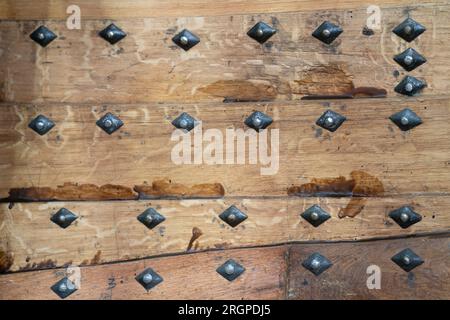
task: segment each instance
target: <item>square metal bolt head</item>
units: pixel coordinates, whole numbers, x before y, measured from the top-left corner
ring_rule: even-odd
[[[407,131],[423,123],[421,119],[415,112],[408,108],[405,108],[405,109],[390,116],[389,119],[395,124],[403,131]]]
[[[57,36],[57,35],[52,32],[51,30],[44,26],[40,26],[34,31],[30,34],[30,38],[43,47],[45,47],[58,37]]]
[[[118,42],[124,38],[126,37],[126,33],[119,28],[114,24],[110,24],[110,25],[106,27],[106,28],[99,32],[99,34],[103,39],[107,41],[112,45]]]
[[[44,135],[52,129],[55,125],[53,121],[46,117],[42,115],[39,115],[31,121],[28,125],[29,128],[33,130],[40,135]]]
[[[50,219],[53,222],[59,226],[64,229],[71,225],[78,217],[73,213],[69,210],[65,208],[62,208],[56,212]]]
[[[389,217],[393,219],[398,225],[405,229],[412,225],[421,221],[423,217],[419,214],[413,211],[413,209],[407,206],[404,206],[400,208],[395,210],[394,210],[389,213]]]
[[[66,277],[60,280],[51,287],[51,290],[56,294],[62,299],[66,298],[75,292],[77,289],[74,283]]]
[[[181,48],[187,51],[199,43],[200,41],[199,37],[198,37],[185,28],[184,30],[183,30],[172,38],[172,41],[176,44]]]
[[[218,267],[216,271],[222,276],[226,279],[231,282],[232,281],[239,277],[245,270],[245,268],[241,265],[232,259],[228,259],[225,263]]]
[[[403,22],[393,29],[393,33],[405,40],[405,41],[410,42],[412,41],[424,32],[426,31],[426,28],[422,25],[414,20],[410,18],[405,19]]]
[[[406,70],[411,71],[415,69],[426,62],[427,60],[415,50],[411,48],[406,49],[406,50],[399,54],[394,57],[394,60]]]
[[[316,252],[316,253],[311,254],[306,260],[302,262],[302,266],[309,270],[310,271],[317,276],[319,275],[332,266],[332,265],[331,261],[327,259],[327,258]]]
[[[406,76],[395,88],[394,90],[398,93],[405,95],[412,96],[418,94],[422,89],[426,87],[426,83],[414,77],[410,76]]]
[[[219,216],[222,220],[232,227],[236,227],[238,225],[246,219],[247,219],[247,215],[241,211],[233,205],[232,205],[222,213]]]
[[[272,118],[265,114],[259,111],[255,111],[246,119],[244,123],[249,127],[254,129],[259,132],[259,131],[264,129],[268,127],[273,121]]]
[[[324,21],[312,34],[312,36],[316,38],[326,44],[330,44],[343,32],[342,28],[328,21]]]
[[[326,112],[321,115],[321,116],[316,122],[317,125],[331,132],[335,131],[341,126],[344,121],[346,121],[346,117],[338,113],[331,110],[327,110]]]
[[[177,117],[177,118],[172,121],[172,125],[179,129],[184,130],[188,132],[192,130],[197,124],[197,120],[188,114],[188,113],[184,112]]]
[[[312,225],[315,227],[317,227],[323,223],[327,220],[331,218],[331,216],[319,206],[317,205],[313,205],[302,213],[301,217],[307,221]]]
[[[144,211],[144,212],[140,214],[137,218],[140,222],[144,224],[147,228],[152,229],[164,221],[165,221],[165,217],[158,212],[153,208],[149,208]]]
[[[135,278],[137,282],[138,282],[148,291],[162,282],[163,282],[163,278],[156,272],[151,268],[147,268],[146,270],[141,273]]]
[[[253,26],[247,33],[247,35],[255,40],[261,44],[265,42],[270,38],[276,33],[276,29],[275,29],[263,22],[259,22]]]
[[[111,134],[113,133],[121,127],[122,127],[124,123],[117,117],[111,113],[107,113],[101,118],[96,122],[97,126],[98,126],[106,132],[106,133]]]
[[[410,249],[408,248],[398,253],[391,258],[391,260],[399,266],[405,271],[408,272],[412,270],[418,266],[424,263],[424,260]]]

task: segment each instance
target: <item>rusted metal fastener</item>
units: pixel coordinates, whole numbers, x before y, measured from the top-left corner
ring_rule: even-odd
[[[57,38],[57,35],[51,31],[51,30],[46,27],[42,25],[30,34],[30,38],[43,47],[45,47],[50,43]]]
[[[408,42],[412,41],[424,32],[426,31],[426,28],[422,25],[414,20],[410,18],[405,19],[403,22],[393,29],[393,32],[397,35],[403,39]]]
[[[187,51],[196,45],[200,42],[200,38],[186,29],[184,29],[179,33],[172,38],[172,41],[176,44],[181,48]]]
[[[268,127],[273,121],[271,117],[259,111],[255,111],[246,119],[244,123],[251,128],[252,128],[259,132],[259,131],[264,129]]]
[[[302,213],[301,217],[307,221],[312,225],[315,227],[317,227],[323,223],[327,220],[331,218],[330,214],[323,210],[320,206],[316,205],[313,205]]]
[[[246,219],[247,219],[247,215],[241,211],[236,207],[232,205],[222,213],[219,216],[222,220],[232,227],[236,227],[238,225]]]
[[[135,279],[148,291],[154,287],[162,282],[163,282],[163,278],[156,272],[151,268],[148,268],[138,275]]]
[[[69,210],[65,208],[60,208],[50,219],[50,220],[62,228],[66,228],[72,224],[72,223],[79,217]]]
[[[228,259],[225,263],[218,267],[216,271],[222,276],[229,281],[233,281],[234,280],[242,274],[245,270],[245,268],[241,265],[232,259]]]
[[[423,123],[421,119],[415,112],[408,108],[406,108],[401,111],[391,115],[389,119],[394,123],[403,131],[407,131]]]
[[[44,115],[39,115],[31,121],[28,125],[29,129],[30,128],[40,135],[43,135],[50,131],[55,125],[55,123]]]
[[[413,209],[408,206],[404,206],[400,208],[395,210],[394,210],[389,213],[389,217],[393,219],[397,224],[403,228],[407,228],[412,225],[421,221],[423,217],[419,214],[413,211]]]
[[[302,266],[309,270],[310,271],[317,276],[319,275],[332,266],[332,265],[331,261],[316,251],[315,253],[311,254],[306,260],[302,262]]]
[[[312,34],[312,36],[323,42],[327,44],[331,44],[343,31],[344,30],[340,27],[328,21],[324,21]]]
[[[247,35],[255,40],[261,44],[265,42],[270,38],[276,33],[276,29],[263,22],[257,22],[247,33]]]
[[[75,292],[77,289],[75,285],[71,280],[66,277],[60,280],[51,287],[51,290],[56,294],[62,299],[66,298]]]
[[[147,228],[152,229],[164,221],[165,221],[165,217],[158,212],[153,208],[148,208],[137,217],[137,219],[147,227]]]
[[[103,30],[99,32],[99,34],[103,39],[107,41],[112,45],[118,42],[124,38],[126,37],[126,33],[114,24],[112,23],[104,29]]]
[[[408,248],[404,250],[403,250],[392,257],[391,260],[399,266],[405,271],[408,272],[412,270],[418,266],[424,263],[424,260],[414,252],[410,249]]]

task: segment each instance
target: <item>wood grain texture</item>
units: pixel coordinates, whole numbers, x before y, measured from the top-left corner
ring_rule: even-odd
[[[279,0],[275,1],[259,0],[249,2],[244,0],[216,0],[213,4],[208,0],[186,0],[181,2],[170,0],[114,0],[102,1],[101,5],[88,0],[79,0],[75,3],[80,7],[83,19],[106,19],[154,17],[201,16],[212,16],[228,14],[272,13],[298,11],[362,8],[372,5],[377,5],[383,8],[388,7],[411,6],[427,6],[431,4],[447,4],[446,0],[375,0],[371,1],[349,0],[336,2],[305,0]],[[34,20],[49,19],[67,19],[68,15],[66,11],[69,6],[75,4],[68,0],[36,0],[32,2],[24,0],[5,0],[0,3],[0,19]]]
[[[326,94],[337,95],[347,94],[357,87],[370,87],[386,90],[390,96],[398,96],[393,90],[406,73],[392,58],[411,45],[427,58],[428,62],[410,73],[426,82],[428,86],[423,92],[423,96],[447,94],[450,87],[450,61],[444,40],[449,32],[450,5],[417,6],[383,9],[382,28],[371,37],[362,33],[367,17],[366,9],[247,15],[224,15],[215,17],[153,18],[113,21],[129,35],[113,47],[97,34],[112,21],[82,20],[82,30],[68,30],[64,21],[44,21],[60,37],[44,49],[27,37],[41,22],[31,21],[0,21],[0,61],[9,62],[0,64],[0,101],[31,102],[52,101],[102,103],[192,102],[233,100],[248,101],[283,100],[297,100],[308,95]],[[409,15],[429,29],[412,43],[406,43],[390,31]],[[325,45],[310,35],[325,19],[343,26],[344,32],[332,45]],[[260,19],[278,28],[278,33],[262,46],[245,34]],[[186,27],[201,38],[200,44],[186,53],[171,42],[171,38]]]
[[[288,299],[390,299],[394,300],[411,299],[441,299],[448,300],[450,296],[450,239],[448,235],[443,237],[401,239],[358,243],[333,244],[293,245],[289,249]],[[410,248],[426,262],[409,272],[403,270],[390,260],[392,256],[406,248]],[[301,262],[307,258],[310,254],[317,251],[332,261],[333,266],[317,277],[301,266]],[[369,276],[366,269],[371,265],[377,265],[381,271],[381,289],[368,290],[366,283]]]
[[[353,199],[345,198],[306,198],[254,199],[186,200],[83,202],[17,203],[11,208],[6,203],[0,205],[0,248],[5,259],[0,266],[0,271],[19,271],[59,267],[66,265],[92,265],[176,253],[269,245],[300,241],[347,241],[378,238],[405,237],[421,234],[450,232],[450,197],[430,197],[416,196],[400,198],[357,198],[363,210],[354,218],[340,218],[339,213],[352,203]],[[422,221],[406,229],[402,229],[388,216],[389,212],[407,204],[423,216]],[[316,228],[300,217],[301,213],[316,203],[331,214],[332,218]],[[231,205],[235,205],[248,215],[248,219],[233,229],[217,216]],[[148,229],[135,218],[150,206],[165,216],[166,220],[152,230]],[[69,228],[63,229],[50,221],[50,217],[63,206],[80,216]]]
[[[228,299],[236,300],[245,299],[280,299],[284,296],[285,284],[285,247],[244,250],[236,250],[193,254],[144,260],[96,267],[81,267],[81,288],[67,299]],[[60,299],[48,288],[65,275],[66,269],[20,273],[15,275],[0,275],[0,300],[7,299]],[[239,278],[232,282],[226,280],[216,272],[217,268],[230,258],[245,266],[246,270]],[[135,280],[135,276],[149,267],[153,269],[165,280],[148,292]],[[33,286],[26,285],[32,280]]]
[[[54,189],[69,183],[68,196],[59,200],[95,199],[91,194],[75,193],[73,184],[114,185],[113,190],[126,190],[108,199],[130,199],[130,193],[136,197],[135,186],[148,185],[165,178],[188,187],[198,184],[220,184],[224,189],[225,196],[285,196],[289,187],[307,184],[315,179],[343,177],[350,180],[352,172],[362,171],[380,181],[385,195],[428,193],[446,194],[450,192],[449,123],[450,119],[448,97],[430,99],[410,99],[407,103],[401,99],[360,99],[328,102],[318,101],[303,101],[297,104],[281,103],[244,103],[185,105],[87,105],[53,104],[36,105],[2,104],[0,116],[0,198],[7,198],[11,189],[48,187]],[[218,129],[225,139],[227,129],[248,129],[243,122],[255,109],[264,112],[274,119],[268,134],[269,144],[275,150],[276,145],[269,142],[274,136],[272,129],[279,129],[279,164],[272,160],[273,175],[261,175],[261,168],[268,168],[271,164],[261,164],[259,156],[256,164],[249,164],[248,140],[246,144],[244,164],[225,164],[176,164],[171,159],[171,152],[179,142],[170,140],[175,129],[170,122],[184,110],[201,121],[203,130]],[[389,116],[408,106],[423,119],[423,124],[407,132],[403,132],[389,120]],[[330,133],[315,125],[316,120],[328,108],[347,116],[347,120],[336,132]],[[94,124],[105,112],[112,112],[122,119],[126,125],[112,135],[108,135]],[[44,114],[55,121],[55,128],[42,137],[26,126],[37,114]],[[14,198],[10,201],[40,199],[35,197]],[[98,200],[105,199],[104,194],[99,192]],[[204,147],[211,145],[209,141],[202,143]]]
[[[438,238],[425,237],[355,243],[283,245],[276,247],[231,250],[166,257],[91,267],[81,267],[81,288],[67,299],[237,299],[413,299],[450,299],[450,285],[450,238],[446,236]],[[50,290],[50,286],[66,275],[74,274],[72,269],[49,270],[0,275],[0,299],[60,299]],[[411,248],[426,261],[408,274],[390,260],[392,256],[407,247]],[[333,263],[332,267],[317,277],[302,267],[300,263],[314,251],[318,251],[329,258]],[[228,282],[215,272],[216,268],[229,258],[235,259],[245,267],[246,271],[233,282]],[[164,281],[147,293],[133,278],[147,267],[151,267],[163,277]],[[366,283],[368,276],[367,267],[374,264],[381,268],[381,289],[368,290]]]

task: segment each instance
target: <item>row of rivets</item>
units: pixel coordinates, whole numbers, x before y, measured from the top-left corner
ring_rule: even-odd
[[[420,214],[414,212],[412,208],[408,206],[404,206],[389,213],[389,217],[394,220],[397,224],[403,228],[407,228],[412,225],[419,222],[422,218]],[[300,216],[316,228],[326,221],[331,218],[330,214],[317,205],[313,205],[303,212]]]
[[[389,119],[397,125],[401,130],[406,131],[411,129],[421,124],[422,120],[418,115],[408,108],[392,115]],[[335,131],[346,121],[346,117],[338,113],[331,110],[327,110],[320,116],[316,122],[317,125],[331,132]],[[269,126],[273,121],[271,117],[259,111],[254,111],[244,122],[247,126],[259,132]],[[118,117],[108,112],[96,122],[96,125],[103,129],[106,133],[111,134],[123,126],[125,124]],[[50,131],[56,125],[53,121],[43,115],[39,115],[31,121],[28,126],[38,134],[43,135]],[[187,113],[185,111],[172,121],[172,125],[179,129],[190,131],[198,124],[198,121]]]
[[[412,270],[416,267],[424,263],[424,260],[413,251],[408,248],[401,251],[390,259],[405,271],[408,272]],[[314,252],[300,264],[316,276],[318,276],[331,267],[333,264],[329,259],[317,252]],[[215,270],[217,273],[230,282],[238,278],[247,269],[233,259],[229,259]],[[150,290],[162,282],[163,282],[163,278],[155,271],[151,268],[148,268],[134,278],[136,281],[143,286],[146,291]],[[77,290],[75,284],[69,279],[66,277],[54,284],[50,289],[63,299],[69,296]]]

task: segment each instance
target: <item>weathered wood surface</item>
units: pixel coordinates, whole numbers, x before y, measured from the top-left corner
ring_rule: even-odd
[[[395,300],[408,299],[450,299],[450,239],[448,235],[441,237],[417,238],[355,243],[298,245],[291,246],[289,252],[288,292],[287,299],[391,299]],[[407,273],[390,260],[392,256],[406,248],[410,248],[425,260],[424,264]],[[331,260],[334,265],[329,269],[317,277],[305,269],[300,265],[303,260],[316,250]],[[381,271],[381,289],[367,289],[366,282],[369,276],[366,269],[371,265],[377,265]]]
[[[349,180],[360,174],[359,188],[368,196],[428,193],[448,194],[450,190],[449,102],[448,97],[410,100],[406,103],[401,99],[348,100],[328,102],[312,101],[293,104],[269,103],[244,103],[189,105],[81,105],[59,104],[32,105],[2,104],[0,116],[0,198],[7,198],[11,189],[15,188],[10,201],[31,200],[76,200],[135,199],[139,194],[132,189],[143,191],[146,196],[162,197],[166,193],[171,196],[217,197],[226,196],[285,196],[288,191],[317,179],[344,177],[339,181],[326,180],[322,182],[336,189],[337,195],[348,195],[352,185],[340,185],[342,179]],[[170,140],[175,128],[170,122],[184,110],[202,122],[203,130],[214,128],[219,130],[225,139],[227,128],[248,130],[243,122],[255,110],[263,111],[274,119],[268,134],[269,146],[276,147],[269,141],[275,135],[271,129],[279,129],[279,171],[272,160],[274,175],[261,175],[261,168],[267,168],[271,164],[261,164],[259,156],[257,164],[249,164],[248,140],[243,164],[225,164],[175,164],[171,159],[171,151],[179,142]],[[412,108],[423,120],[423,124],[407,132],[402,132],[388,117],[406,107]],[[333,134],[315,125],[317,119],[328,107],[344,115],[349,119]],[[95,125],[96,120],[109,111],[117,115],[126,123],[118,132],[108,135]],[[26,126],[38,114],[48,115],[57,125],[45,136],[40,136]],[[174,185],[161,183],[151,186],[162,179],[170,179]],[[379,190],[365,190],[377,183]],[[226,159],[226,149],[220,159]],[[203,143],[203,147],[210,145],[210,141]],[[203,187],[197,184],[212,184]]]
[[[234,250],[193,254],[136,261],[95,267],[81,267],[81,288],[67,299],[231,299],[235,300],[246,299],[280,299],[284,296],[285,284],[285,246],[275,248],[263,248],[247,250]],[[0,275],[0,299],[60,299],[48,288],[65,275],[65,269],[20,273],[16,275]],[[230,257],[246,267],[246,271],[239,278],[231,283],[218,274],[215,270]],[[149,267],[153,269],[165,280],[148,292],[135,280],[135,276]],[[24,284],[32,280],[33,285],[28,287]]]
[[[304,244],[284,245],[277,247],[230,250],[215,252],[188,254],[92,267],[82,267],[80,289],[67,299],[228,299],[322,299],[450,299],[450,267],[449,236],[430,238],[416,238],[355,243],[321,244]],[[60,299],[49,289],[52,285],[74,269],[55,269],[3,275],[0,276],[0,299]],[[411,248],[426,261],[408,274],[392,262],[390,257],[407,247]],[[317,277],[302,267],[301,263],[315,250],[332,260],[333,266]],[[245,267],[246,271],[233,282],[229,282],[216,273],[215,269],[229,258],[235,259]],[[134,278],[147,267],[151,267],[163,277],[164,281],[147,293]],[[366,272],[367,267],[374,264],[381,268],[381,289],[367,289],[366,282],[369,276]]]
[[[116,45],[112,46],[96,34],[111,21],[82,20],[81,30],[67,30],[65,21],[44,21],[60,37],[44,49],[27,37],[41,22],[31,21],[0,21],[0,61],[9,62],[0,64],[0,101],[30,102],[51,101],[101,103],[173,102],[180,103],[206,101],[238,100],[243,101],[296,100],[308,95],[346,95],[356,87],[371,87],[384,90],[391,96],[398,95],[393,90],[406,73],[392,58],[411,45],[427,58],[428,62],[410,74],[427,81],[428,86],[423,92],[423,96],[447,94],[450,87],[450,62],[445,40],[450,31],[450,6],[441,4],[382,9],[382,29],[369,36],[362,33],[368,16],[365,9],[253,15],[227,15],[212,17],[131,19],[113,21],[129,35]],[[412,17],[427,27],[427,31],[409,45],[390,31],[408,16]],[[325,45],[310,35],[325,19],[342,25],[344,32],[332,45]],[[278,33],[262,46],[245,34],[260,19],[278,28]],[[171,38],[184,27],[201,37],[201,43],[186,53],[171,42]]]
[[[248,1],[242,0],[216,0],[212,5],[210,0],[185,0],[181,2],[177,1],[153,0],[114,0],[102,1],[101,5],[88,0],[79,0],[75,3],[80,7],[83,19],[111,19],[148,17],[213,16],[229,14],[278,13],[282,12],[319,10],[364,8],[374,4],[384,8],[388,7],[421,6],[429,6],[435,4],[448,4],[448,0],[375,0],[371,1],[363,0],[348,0],[336,2],[328,1],[300,0],[279,0],[275,1],[259,0]],[[66,13],[68,6],[75,4],[68,0],[36,0],[31,2],[26,0],[5,0],[0,3],[0,19],[34,20],[47,19],[65,19],[70,15]]]
[[[269,245],[299,241],[341,241],[408,236],[421,234],[450,232],[450,197],[415,197],[398,198],[357,198],[358,204],[362,210],[354,217],[340,218],[355,199],[341,198],[316,198],[193,200],[127,201],[28,203],[17,203],[11,208],[5,203],[0,205],[0,250],[3,256],[0,271],[19,271],[58,267],[70,264],[77,265],[91,265],[174,253]],[[422,221],[406,229],[402,229],[388,216],[389,212],[407,204],[423,216]],[[318,204],[333,217],[316,229],[298,215],[314,204]],[[233,229],[217,216],[231,205],[235,205],[248,215],[248,219]],[[152,207],[165,216],[166,220],[151,231],[135,218],[148,207]],[[69,228],[63,229],[50,221],[50,217],[63,206],[80,216]]]

